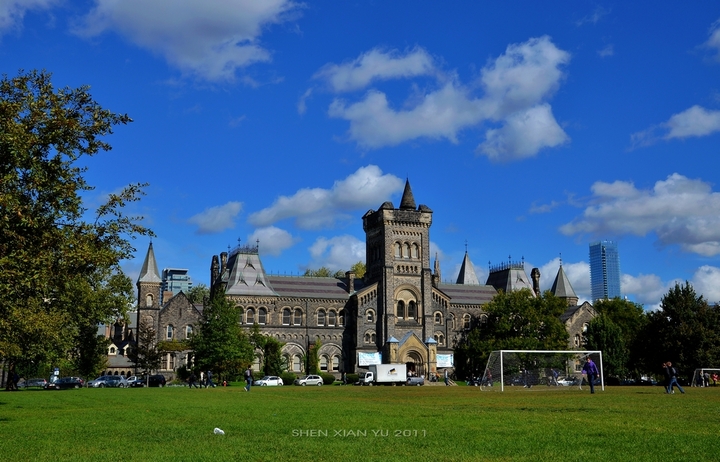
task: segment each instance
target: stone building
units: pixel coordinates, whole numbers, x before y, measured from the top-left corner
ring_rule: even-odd
[[[338,375],[342,372],[357,372],[370,358],[387,363],[405,363],[410,371],[418,375],[438,372],[438,354],[445,358],[452,354],[453,341],[474,322],[483,319],[483,307],[500,290],[508,291],[528,288],[539,294],[539,288],[526,275],[523,263],[508,263],[492,267],[486,284],[480,284],[466,251],[456,283],[442,283],[438,260],[431,265],[429,230],[432,224],[433,211],[425,205],[416,205],[410,185],[407,181],[398,207],[387,201],[377,210],[370,210],[362,217],[366,240],[366,273],[361,280],[350,271],[342,278],[268,275],[263,267],[257,246],[240,246],[211,259],[210,294],[223,293],[242,309],[242,324],[249,327],[258,323],[262,333],[285,343],[282,351],[290,371],[299,373],[304,371],[303,360],[311,344],[320,341],[319,357],[321,370]],[[168,340],[189,336],[202,314],[202,308],[190,304],[182,293],[159,306],[160,279],[151,244],[138,281],[138,318],[153,323],[160,339]],[[179,366],[167,357],[166,372]],[[576,328],[573,320],[567,327]],[[258,357],[256,370],[263,359]]]

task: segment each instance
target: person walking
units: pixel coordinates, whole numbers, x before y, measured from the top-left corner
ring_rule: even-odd
[[[596,379],[599,375],[599,371],[596,365],[589,356],[581,372],[586,375],[588,382],[590,386],[590,390],[591,394],[595,394],[594,385]]]
[[[684,389],[680,385],[677,380],[677,369],[673,367],[671,362],[667,362],[667,368],[669,377],[669,381],[667,389],[667,392],[674,395],[673,386],[677,386],[677,387],[682,394],[685,394]]]
[[[253,381],[252,371],[250,366],[248,366],[246,370],[244,375],[245,377],[246,385],[244,388],[244,390],[249,392],[252,385]]]
[[[192,387],[199,388],[199,387],[197,384],[197,378],[193,371],[190,375],[188,381],[189,388],[194,388]]]
[[[449,380],[448,373],[447,369],[445,369],[444,374],[444,382],[446,386],[449,386]]]
[[[213,374],[211,370],[208,370],[206,373],[206,388],[211,387],[215,387],[215,385],[213,381],[212,382]]]

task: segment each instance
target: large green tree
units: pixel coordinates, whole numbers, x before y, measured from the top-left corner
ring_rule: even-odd
[[[477,375],[483,371],[489,355],[492,351],[504,349],[545,350],[566,350],[568,343],[568,334],[560,318],[567,307],[565,301],[556,297],[551,292],[546,292],[537,298],[527,289],[506,293],[501,291],[483,308],[487,315],[487,320],[481,324],[477,318],[471,327],[455,344],[455,359],[456,373],[458,377],[465,377],[473,374]]]
[[[128,357],[135,365],[139,373],[149,375],[154,371],[160,367],[162,360],[162,352],[158,347],[157,334],[151,322],[142,318],[138,326],[137,337],[137,343],[128,351]]]
[[[209,299],[210,294],[210,290],[204,283],[199,283],[190,288],[186,294],[185,294],[190,302],[193,304],[202,304]]]
[[[126,216],[122,209],[142,194],[142,185],[131,185],[118,194],[109,194],[107,202],[92,213],[83,206],[83,195],[94,188],[84,180],[83,158],[111,149],[106,139],[116,125],[131,122],[130,117],[105,110],[91,98],[87,87],[54,89],[49,72],[37,71],[22,72],[12,79],[4,75],[0,81],[0,356],[13,372],[16,364],[39,361],[44,362],[67,358],[87,327],[122,317],[127,309],[125,304],[115,305],[95,296],[78,299],[72,295],[73,291],[113,286],[113,277],[120,274],[119,261],[132,256],[131,238],[151,232],[137,223],[139,218]]]
[[[662,363],[670,360],[685,378],[691,378],[694,369],[704,367],[720,367],[720,306],[708,304],[702,296],[697,295],[691,284],[687,282],[683,285],[677,284],[662,298],[659,310],[648,314],[648,322],[641,335],[643,348],[642,355],[649,369],[658,372]]]
[[[263,335],[257,323],[252,326],[250,333],[250,342],[256,350],[262,351],[263,359],[263,371],[265,375],[281,375],[288,367],[286,359],[282,356],[282,348],[284,344],[273,337],[269,336]]]
[[[624,379],[629,375],[628,363],[630,354],[625,342],[621,328],[614,323],[607,315],[601,314],[589,322],[587,329],[584,335],[584,346],[589,350],[599,350],[603,352],[603,367],[604,373],[608,376]]]
[[[199,329],[194,334],[190,342],[191,348],[194,352],[195,362],[194,367],[198,367],[202,370],[212,370],[218,378],[233,378],[240,375],[245,368],[254,361],[254,348],[248,336],[239,323],[241,316],[240,308],[222,295],[216,295],[204,309]]]

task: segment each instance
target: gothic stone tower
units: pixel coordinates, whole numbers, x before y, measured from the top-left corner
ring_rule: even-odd
[[[390,344],[400,339],[400,350],[409,339],[416,344],[410,357],[417,355],[420,362],[427,363],[427,348],[421,340],[432,336],[432,272],[430,264],[429,231],[432,221],[432,211],[425,205],[416,206],[410,184],[407,180],[399,208],[395,209],[391,202],[386,202],[376,211],[370,210],[363,217],[363,227],[366,234],[366,280],[368,284],[377,284],[377,345],[383,349],[384,362],[404,362],[409,357],[400,351],[394,354]]]
[[[152,244],[150,242],[148,250],[137,281],[138,294],[137,317],[137,326],[139,327],[142,321],[148,322],[157,333],[159,327],[158,322],[158,318],[160,310],[160,292],[162,280],[159,274]]]

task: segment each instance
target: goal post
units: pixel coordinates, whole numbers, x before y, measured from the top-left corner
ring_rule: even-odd
[[[706,368],[699,368],[695,369],[691,382],[691,387],[700,387],[717,386],[718,376],[720,376],[720,368],[704,367]]]
[[[581,387],[583,382],[582,368],[589,356],[596,364],[599,371],[599,384],[604,391],[604,377],[602,359],[602,352],[598,350],[495,350],[490,354],[482,377],[478,378],[483,389],[492,389],[504,391],[505,386],[517,386],[528,388],[540,385],[550,387]]]

